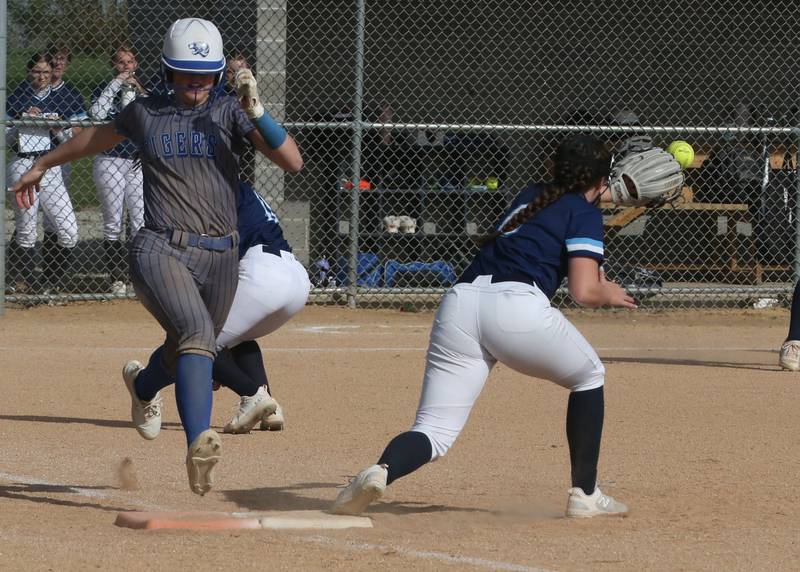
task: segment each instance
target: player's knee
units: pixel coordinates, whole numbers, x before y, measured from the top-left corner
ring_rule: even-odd
[[[456,440],[458,433],[438,428],[427,426],[420,426],[416,425],[410,430],[425,434],[430,441],[432,450],[431,461],[434,461],[446,455]]]
[[[602,363],[598,363],[598,366],[594,368],[579,380],[571,387],[571,391],[585,391],[595,389],[603,386],[605,377],[605,369]]]

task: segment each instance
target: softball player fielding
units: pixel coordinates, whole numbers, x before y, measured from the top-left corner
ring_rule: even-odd
[[[236,100],[219,94],[225,63],[221,34],[213,23],[196,17],[175,21],[166,33],[162,53],[162,66],[169,93],[137,99],[122,110],[112,124],[88,129],[43,157],[12,188],[20,205],[28,207],[42,178],[49,168],[109,149],[127,138],[137,144],[144,177],[145,226],[135,235],[129,250],[130,269],[136,296],[166,331],[165,344],[154,352],[146,369],[133,360],[123,368],[123,378],[131,396],[133,422],[142,436],[151,440],[159,433],[161,399],[158,392],[166,372],[175,377],[177,405],[187,439],[186,469],[191,490],[203,496],[213,485],[213,470],[220,458],[221,440],[210,427],[212,400],[212,369],[218,336],[233,301],[237,280],[236,198],[238,194],[239,155],[246,141],[284,170],[296,172],[302,168],[302,158],[292,138],[270,118],[256,117],[255,127]]]
[[[282,408],[273,398],[263,362],[261,350],[256,339],[274,332],[302,310],[307,301],[311,285],[305,267],[293,256],[291,247],[285,239],[277,216],[262,197],[248,184],[240,183],[241,195],[239,207],[239,280],[236,294],[227,319],[217,342],[219,350],[215,360],[213,374],[216,382],[231,389],[240,396],[239,410],[223,430],[227,433],[247,433],[260,421],[262,430],[282,430],[285,422]]]
[[[361,471],[339,495],[331,509],[338,514],[360,514],[393,481],[446,454],[462,430],[493,366],[499,361],[524,374],[544,378],[570,390],[566,426],[572,472],[572,488],[568,489],[567,517],[583,517],[627,513],[627,507],[599,490],[596,479],[604,412],[604,367],[591,345],[549,301],[566,275],[571,296],[580,304],[591,308],[606,305],[635,308],[634,300],[615,283],[606,281],[600,266],[604,258],[602,214],[595,204],[607,189],[611,154],[601,142],[588,136],[576,136],[563,141],[555,152],[553,184],[531,185],[523,190],[455,285],[444,296],[434,321],[427,353],[422,393],[413,428],[391,440],[376,464]]]

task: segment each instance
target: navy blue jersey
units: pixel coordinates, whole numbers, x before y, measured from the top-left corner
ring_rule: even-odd
[[[8,116],[13,119],[17,119],[31,107],[35,107],[40,109],[42,113],[60,113],[59,104],[61,102],[52,96],[52,91],[49,87],[36,93],[27,79],[14,89],[7,99],[6,107]]]
[[[479,275],[488,275],[526,277],[536,284],[548,297],[552,298],[568,271],[568,258],[577,256],[593,258],[601,264],[604,258],[602,213],[596,206],[587,202],[582,194],[566,194],[515,229],[501,235],[495,240],[483,246],[459,280],[463,282],[469,282]],[[498,231],[511,216],[527,205],[543,189],[542,185],[532,184],[525,188],[515,199],[498,226]]]
[[[277,216],[262,197],[246,182],[240,180],[239,187],[240,192],[237,208],[239,240],[239,258],[241,259],[250,247],[257,245],[265,245],[269,252],[278,255],[280,251],[293,252],[285,238]]]
[[[84,100],[79,90],[67,82],[63,82],[57,86],[51,88],[52,95],[60,112],[61,118],[72,119],[86,118],[86,112]]]
[[[113,121],[118,115],[122,108],[120,100],[121,96],[119,89],[117,89],[112,101],[99,101],[102,93],[109,85],[112,81],[105,81],[94,90],[91,95],[91,107],[99,107],[103,111],[97,116],[92,116],[93,119],[103,120],[107,119]],[[137,158],[138,154],[136,145],[128,139],[116,145],[111,149],[104,152],[105,155],[129,159],[133,159]],[[123,82],[117,81],[118,85]]]

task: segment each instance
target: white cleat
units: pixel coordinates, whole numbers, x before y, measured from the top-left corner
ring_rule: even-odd
[[[142,401],[137,397],[135,389],[135,380],[142,369],[144,369],[140,362],[134,360],[128,362],[123,368],[122,373],[123,379],[131,397],[131,415],[132,421],[138,432],[142,437],[148,440],[156,439],[161,429],[161,414],[162,398],[159,391],[151,401]]]
[[[800,371],[800,340],[788,340],[781,347],[779,355],[779,364],[784,370],[795,371]]]
[[[380,498],[383,494],[387,485],[388,471],[386,465],[380,465],[376,464],[365,469],[352,479],[348,485],[340,492],[331,510],[334,514],[349,515],[360,515],[370,503]]]
[[[628,514],[628,507],[624,504],[607,495],[603,494],[597,486],[592,495],[586,495],[581,488],[574,487],[568,490],[569,494],[566,512],[566,517],[571,518],[582,518],[606,515],[612,515],[623,516]]]
[[[110,294],[115,297],[126,297],[128,292],[127,287],[125,283],[121,281],[115,281],[112,285],[110,290]]]
[[[284,429],[285,419],[282,408],[276,401],[277,407],[273,413],[263,415],[261,419],[260,429],[267,431],[280,431]]]
[[[237,434],[248,433],[265,417],[275,412],[278,406],[277,402],[268,393],[265,386],[261,386],[254,396],[241,396],[238,411],[231,421],[224,428],[224,432]]]
[[[197,436],[190,446],[187,454],[186,463],[187,472],[190,488],[194,493],[202,496],[211,490],[214,482],[213,471],[221,457],[221,439],[214,429],[207,429]]]

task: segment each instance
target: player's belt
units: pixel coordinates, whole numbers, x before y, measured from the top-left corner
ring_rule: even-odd
[[[171,245],[179,248],[194,247],[202,249],[220,252],[224,252],[238,246],[238,234],[237,232],[221,237],[216,237],[203,234],[198,234],[176,229],[172,230],[161,230],[149,229],[167,237]]]
[[[500,274],[491,274],[491,283],[512,282],[518,282],[530,285],[535,285],[535,282],[533,278],[523,273],[515,272]],[[462,278],[456,283],[472,283],[476,277],[471,280]]]

